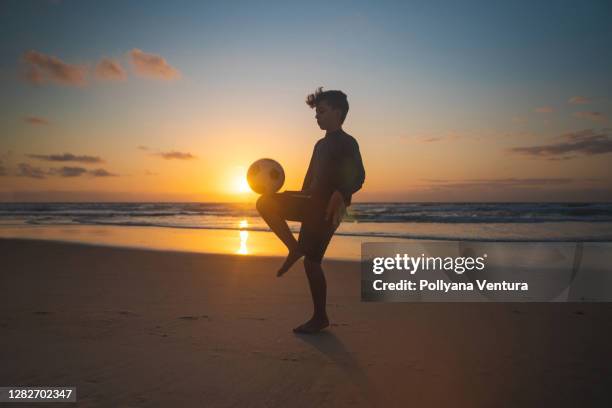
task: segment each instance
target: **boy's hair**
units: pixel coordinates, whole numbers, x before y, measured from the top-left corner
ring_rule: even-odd
[[[319,87],[313,94],[309,94],[306,99],[307,105],[314,109],[321,101],[325,101],[334,109],[339,109],[341,112],[341,123],[343,123],[347,115],[349,109],[349,105],[347,99],[347,95],[341,91],[337,90],[331,90],[323,91],[323,87]]]

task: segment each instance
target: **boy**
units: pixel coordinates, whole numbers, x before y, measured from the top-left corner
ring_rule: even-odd
[[[326,283],[321,264],[326,249],[345,212],[346,206],[351,205],[351,195],[361,188],[365,178],[364,170],[358,144],[354,138],[343,131],[342,126],[349,109],[347,97],[343,92],[335,90],[324,91],[319,87],[316,92],[307,96],[306,103],[312,108],[316,109],[316,119],[320,128],[326,131],[325,137],[316,142],[314,149],[301,191],[289,191],[261,196],[256,203],[258,211],[274,233],[279,237],[289,250],[287,258],[276,274],[279,278],[298,260],[304,255],[304,263],[314,306],[314,316],[307,322],[293,329],[297,333],[317,333],[329,325],[326,309]],[[287,220],[302,222],[298,241],[292,234],[287,224]]]

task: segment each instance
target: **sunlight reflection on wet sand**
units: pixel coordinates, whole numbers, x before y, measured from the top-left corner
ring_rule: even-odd
[[[239,230],[187,229],[151,227],[99,226],[7,226],[0,228],[0,237],[7,238],[21,238],[79,242],[114,246],[137,247],[164,250],[173,250],[194,252],[265,256],[285,256],[287,251],[283,244],[270,232],[247,231],[248,225],[247,220],[241,220],[239,224]],[[325,255],[327,259],[343,259],[358,260],[360,256],[360,244],[367,238],[361,237],[334,236]],[[385,239],[376,239],[368,238],[367,241],[388,241]]]

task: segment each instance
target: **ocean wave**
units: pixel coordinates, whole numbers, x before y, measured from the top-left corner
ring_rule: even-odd
[[[372,238],[387,238],[410,239],[441,241],[452,241],[456,240],[480,242],[530,242],[536,240],[540,242],[612,242],[612,233],[598,233],[598,235],[583,235],[557,236],[543,235],[535,236],[531,233],[525,237],[509,236],[490,236],[484,235],[469,236],[463,235],[459,232],[449,235],[429,233],[414,233],[403,231],[398,232],[390,231],[343,231],[339,229],[335,234],[341,236]],[[198,230],[220,230],[266,232],[271,232],[267,226],[256,226],[240,227],[234,222],[224,224],[220,223],[208,225],[188,225],[132,221],[92,220],[82,220],[55,220],[51,223],[43,221],[29,221],[28,224],[35,225],[41,225],[68,226],[77,224],[84,225],[92,225],[126,227],[150,227]],[[289,226],[293,233],[300,232],[297,224],[293,224]]]
[[[349,208],[347,219],[351,221],[375,223],[530,223],[553,222],[612,222],[612,204],[606,203],[356,203]],[[171,218],[192,219],[193,226],[201,223],[204,219],[217,217],[240,218],[258,216],[253,204],[191,203],[57,203],[42,204],[36,203],[1,203],[0,208],[0,219],[18,219],[35,221],[40,217],[66,217],[92,219],[116,219]]]

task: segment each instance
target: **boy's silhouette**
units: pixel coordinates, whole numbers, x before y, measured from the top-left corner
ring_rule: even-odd
[[[312,296],[314,307],[313,317],[307,322],[293,329],[296,333],[315,333],[330,325],[326,311],[326,280],[321,266],[321,262],[327,247],[346,210],[351,203],[351,195],[361,188],[365,178],[365,173],[357,141],[341,129],[349,108],[346,94],[336,90],[324,91],[319,87],[314,94],[308,95],[306,102],[310,107],[316,109],[316,119],[320,128],[326,131],[325,137],[316,142],[314,149],[301,191],[289,191],[261,196],[257,202],[257,210],[272,230],[288,248],[289,252],[287,258],[276,274],[280,277],[298,260],[304,255],[304,264]],[[292,234],[287,224],[287,220],[302,222],[298,241]]]

